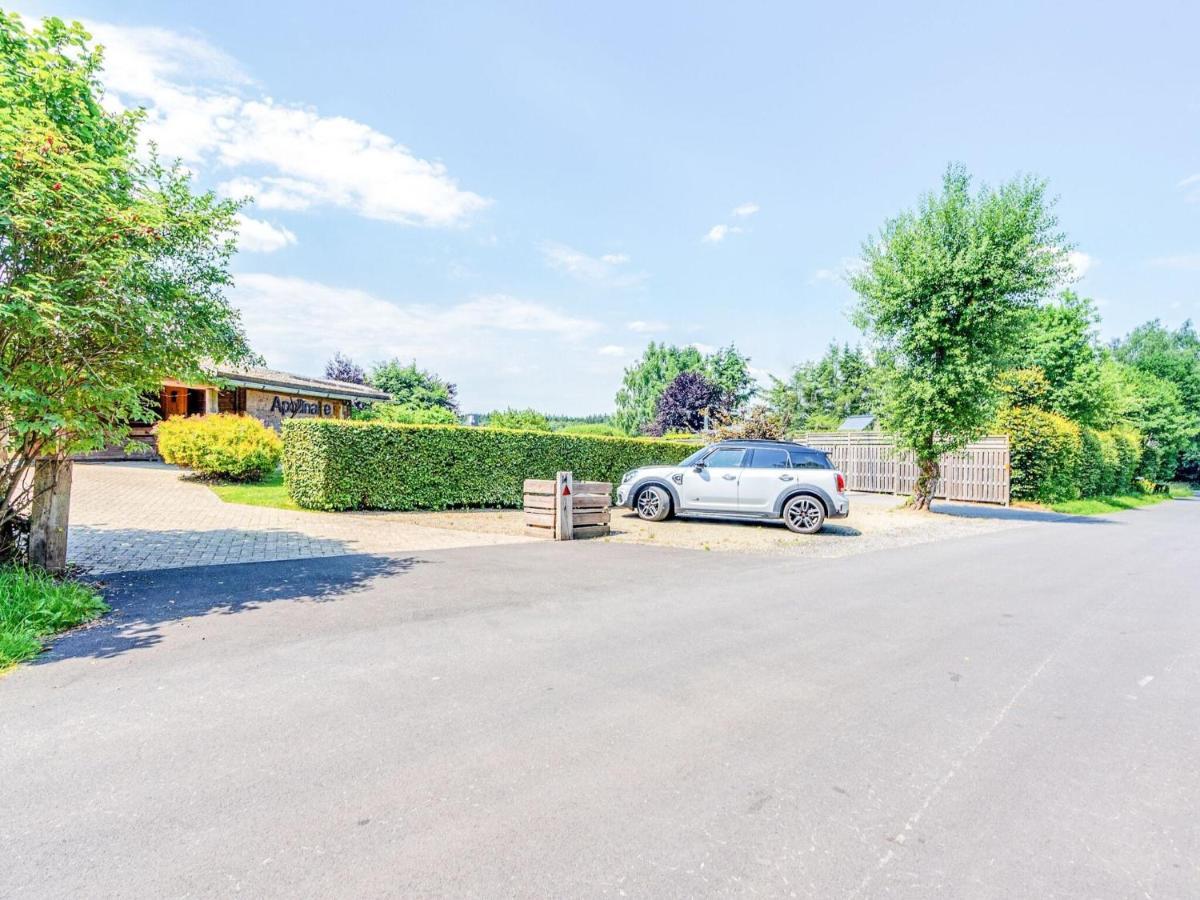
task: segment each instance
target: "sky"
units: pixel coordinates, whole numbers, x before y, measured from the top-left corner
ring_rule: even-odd
[[[457,384],[464,411],[530,406],[561,415],[610,412],[623,371],[651,340],[711,348],[736,343],[764,385],[837,341],[861,339],[848,318],[854,299],[844,275],[882,223],[936,188],[948,162],[962,162],[981,183],[996,184],[1026,172],[1046,179],[1074,249],[1075,289],[1097,300],[1107,340],[1152,317],[1174,326],[1200,312],[1200,3],[920,3],[458,3],[114,0],[22,1],[18,12],[83,20],[107,52],[106,101],[115,108],[146,107],[145,136],[194,172],[198,186],[232,197],[254,197],[243,209],[232,301],[241,309],[250,342],[272,367],[314,376],[337,350],[365,364],[392,357],[415,361]]]

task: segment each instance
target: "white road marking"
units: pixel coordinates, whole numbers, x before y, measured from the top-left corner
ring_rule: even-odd
[[[1138,681],[1138,687],[1144,687],[1148,684],[1154,679],[1154,675],[1146,675]]]

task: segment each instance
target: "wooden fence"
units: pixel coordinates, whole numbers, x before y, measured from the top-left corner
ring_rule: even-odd
[[[574,481],[571,472],[559,472],[555,480],[540,480],[528,479],[524,481],[524,515],[527,534],[560,540],[603,536],[609,533],[612,484],[607,482],[594,482]]]
[[[918,472],[912,453],[897,453],[893,437],[884,432],[814,432],[797,435],[797,441],[827,453],[837,468],[842,471],[851,490],[898,494],[912,494]],[[936,496],[943,499],[1008,505],[1010,493],[1010,454],[1008,436],[994,436],[972,443],[961,451],[943,456]]]

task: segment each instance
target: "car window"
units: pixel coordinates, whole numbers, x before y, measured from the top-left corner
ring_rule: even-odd
[[[749,466],[756,469],[785,469],[790,468],[789,455],[787,450],[782,448],[754,448]]]
[[[712,452],[705,460],[707,467],[726,468],[741,467],[746,450],[738,448],[721,448]]]
[[[819,451],[809,450],[790,450],[792,464],[793,468],[828,469],[834,468],[825,454]]]

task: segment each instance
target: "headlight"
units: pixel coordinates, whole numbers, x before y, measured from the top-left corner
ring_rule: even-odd
[[[623,475],[621,483],[623,484],[627,483],[631,481],[636,477],[638,470],[631,470]]]

